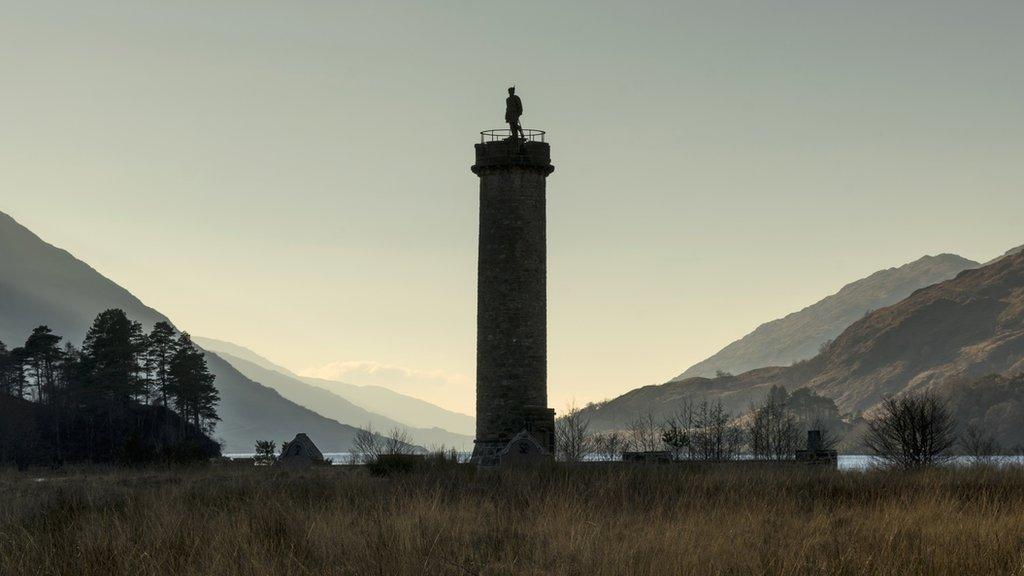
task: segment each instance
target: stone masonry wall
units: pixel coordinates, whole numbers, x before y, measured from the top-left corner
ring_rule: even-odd
[[[546,246],[545,177],[535,171],[516,167],[481,175],[477,329],[477,440],[508,442],[517,433],[527,427],[528,419],[523,407],[546,407]]]

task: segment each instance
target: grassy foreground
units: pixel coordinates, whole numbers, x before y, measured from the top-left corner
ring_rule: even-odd
[[[213,467],[185,470],[96,470],[44,476],[0,470],[0,574],[153,575],[302,574],[578,574],[582,575],[673,574],[1024,574],[1024,470],[942,470],[911,474],[878,472],[814,474],[803,470],[715,467],[702,469],[658,466],[543,470],[500,474],[477,474],[471,469],[440,470],[376,479],[360,469],[338,467],[301,471],[260,468]]]

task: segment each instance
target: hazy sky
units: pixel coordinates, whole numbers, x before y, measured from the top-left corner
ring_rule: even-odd
[[[478,130],[502,127],[505,87],[515,82],[525,103],[524,127],[547,129],[556,171],[548,180],[549,296],[549,393],[556,410],[666,380],[765,321],[794,311],[873,271],[945,251],[984,261],[1024,241],[1024,2],[1008,2],[500,2],[358,3],[331,1],[56,2],[0,2],[0,207],[50,242],[69,250],[195,334],[237,342],[297,371],[340,375],[353,382],[402,382],[401,390],[470,413],[473,405],[477,178],[469,171]]]

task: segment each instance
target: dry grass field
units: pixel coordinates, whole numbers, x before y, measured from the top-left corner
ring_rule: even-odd
[[[963,469],[908,473],[881,472],[813,473],[802,469],[641,467],[566,468],[483,475],[467,468],[438,470],[375,479],[361,469],[338,467],[302,471],[215,466],[186,470],[91,470],[58,474],[0,472],[0,575],[111,575],[530,574],[620,575],[625,574],[929,574],[1024,574],[1024,470]]]

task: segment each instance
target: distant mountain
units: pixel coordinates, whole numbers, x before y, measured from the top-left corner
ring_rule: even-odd
[[[221,340],[194,335],[191,335],[194,342],[201,346],[206,350],[220,354],[223,356],[231,356],[248,362],[256,365],[262,368],[295,377],[296,375],[287,369],[274,363],[266,358],[259,355],[250,349],[233,343]]]
[[[954,277],[963,270],[979,267],[979,263],[951,254],[943,254],[936,256],[926,256],[903,266],[880,271],[845,286],[836,293],[810,306],[781,318],[761,325],[749,334],[727,346],[712,356],[696,364],[672,380],[677,381],[697,376],[712,377],[721,372],[736,374],[768,366],[788,366],[794,362],[811,358],[819,352],[822,345],[833,339],[867,312],[897,303],[916,290]]]
[[[410,427],[423,428],[440,428],[459,435],[472,436],[475,431],[475,419],[471,416],[445,409],[425,401],[402,394],[381,386],[358,385],[337,381],[299,376],[285,367],[278,365],[248,348],[226,341],[194,336],[195,341],[208,350],[226,354],[263,368],[329,391],[365,410]],[[249,373],[240,368],[243,373]]]
[[[685,400],[721,400],[734,414],[745,410],[752,401],[760,400],[772,385],[781,385],[790,390],[805,387],[835,400],[842,413],[872,411],[886,395],[931,389],[958,401],[957,411],[964,410],[963,402],[972,404],[969,412],[985,427],[1013,435],[1003,438],[1004,444],[1024,443],[1020,417],[1024,414],[1024,380],[1016,376],[1024,370],[1024,252],[1002,258],[986,266],[962,272],[953,279],[918,290],[899,303],[872,312],[852,324],[814,358],[788,367],[759,368],[739,375],[711,379],[698,377],[633,390],[619,397],[585,409],[596,429],[620,427],[634,417],[651,412],[659,419],[669,415]],[[986,378],[991,374],[999,374],[1003,378]]]
[[[252,453],[256,440],[274,440],[280,446],[300,432],[306,433],[323,452],[347,452],[352,446],[360,423],[345,424],[288,400],[272,388],[245,377],[230,364],[216,354],[207,352],[206,357],[210,369],[216,376],[216,385],[222,398],[218,410],[222,420],[216,427],[215,436],[224,442],[224,453]]]
[[[475,419],[471,416],[445,409],[420,399],[405,395],[384,387],[372,385],[358,385],[337,381],[300,376],[290,370],[271,361],[248,348],[226,341],[195,336],[194,340],[206,349],[225,354],[262,368],[328,391],[369,412],[402,424],[407,427],[432,429],[436,427],[458,435],[471,436],[475,433]]]
[[[421,427],[442,427],[447,430],[470,436],[475,434],[475,417],[442,408],[424,401],[401,394],[380,386],[366,385],[357,385],[331,380],[307,377],[299,377],[303,381],[312,385],[327,389],[367,409],[398,421]]]
[[[130,293],[67,252],[46,243],[6,214],[0,212],[0,339],[10,346],[21,345],[34,327],[44,324],[66,339],[79,345],[95,316],[106,309],[121,308],[134,320],[141,322],[148,331],[156,321],[167,321],[166,317],[144,304]],[[245,377],[215,354],[206,353],[209,368],[214,373],[221,400],[218,411],[222,419],[213,435],[224,443],[224,452],[251,452],[256,440],[289,441],[297,432],[307,432],[324,452],[347,451],[358,429],[327,418],[285,399],[275,391]]]
[[[326,389],[305,382],[299,379],[280,372],[268,369],[249,361],[220,351],[220,356],[244,375],[274,389],[284,397],[299,405],[315,409],[318,414],[340,421],[347,422],[385,434],[396,428],[405,430],[414,444],[426,447],[437,447],[456,448],[460,450],[471,450],[473,443],[473,436],[455,434],[440,428],[416,428],[369,411]]]

